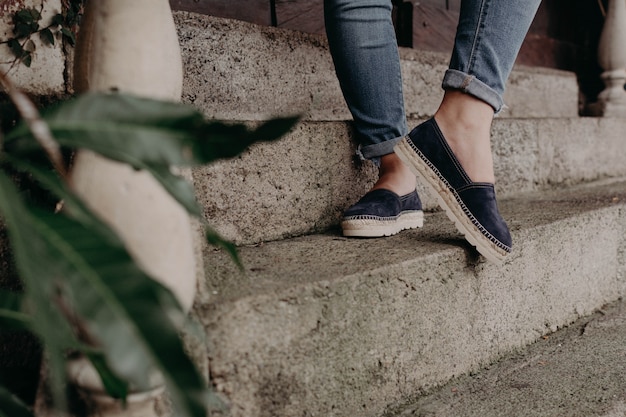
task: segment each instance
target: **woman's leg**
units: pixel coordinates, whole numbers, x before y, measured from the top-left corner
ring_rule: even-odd
[[[444,76],[443,87],[446,91],[442,103],[435,116],[437,122],[449,145],[472,180],[476,182],[495,182],[490,143],[490,129],[494,111],[499,112],[503,106],[502,94],[520,48],[541,0],[463,0],[455,42],[449,69]]]
[[[442,102],[433,119],[426,122],[413,129],[406,139],[397,145],[396,152],[418,177],[437,194],[439,203],[470,243],[489,260],[500,263],[511,250],[511,238],[508,227],[500,215],[495,195],[493,163],[490,145],[490,131],[494,113],[502,109],[504,87],[526,34],[541,0],[463,0],[453,54],[442,84],[445,92]]]
[[[353,116],[357,139],[360,145],[360,151],[365,159],[373,159],[393,152],[393,146],[408,132],[405,116],[399,55],[391,15],[392,7],[391,0],[325,0],[324,5],[326,30],[337,76],[347,104]]]
[[[393,152],[393,147],[407,133],[399,55],[391,15],[392,7],[391,0],[325,0],[325,13],[326,27],[331,53],[344,97],[353,116],[357,140],[360,145],[360,153],[364,158],[377,160],[380,164],[380,177],[374,188],[386,188],[401,195],[407,194],[415,189],[415,178]]]
[[[406,211],[418,211],[421,217],[421,204],[415,192],[416,178],[393,152],[393,148],[407,133],[399,55],[391,15],[392,7],[391,0],[325,0],[324,5],[327,36],[336,71],[344,97],[352,114],[360,153],[364,158],[375,160],[379,165],[379,178],[372,190],[387,190],[393,193],[378,192],[367,196],[345,212],[342,226],[346,235],[357,236],[377,236],[394,234],[401,230],[421,226],[421,219],[403,223],[400,219]],[[379,223],[374,217],[383,219]],[[409,200],[408,194],[415,194]]]
[[[460,16],[452,55],[449,68],[444,77],[443,84],[444,88],[458,89],[481,99],[491,105],[497,113],[503,106],[502,95],[506,82],[517,57],[520,48],[540,4],[540,0],[462,0]]]

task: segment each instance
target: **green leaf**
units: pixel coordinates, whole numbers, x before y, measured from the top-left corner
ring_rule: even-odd
[[[19,22],[15,24],[13,31],[15,35],[18,39],[25,38],[29,36],[36,31],[38,27],[37,26],[33,27],[33,25],[27,23]]]
[[[190,106],[178,103],[141,98],[125,94],[88,93],[46,111],[43,116],[58,141],[66,146],[88,148],[108,157],[135,165],[136,161],[168,165],[197,165],[235,156],[255,142],[276,140],[289,131],[297,121],[297,117],[281,118],[268,121],[253,130],[242,124],[231,125],[218,122],[207,122],[198,110]],[[7,140],[30,135],[25,125],[8,134]]]
[[[250,129],[244,125],[229,125],[224,123],[214,122],[203,125],[198,134],[198,139],[189,142],[195,159],[197,163],[205,164],[220,159],[231,158],[238,155],[255,142],[259,142],[272,141],[280,138],[290,131],[300,118],[297,117],[289,117],[285,118],[278,118],[262,123],[255,129]]]
[[[103,354],[98,352],[84,352],[89,359],[98,373],[105,388],[107,393],[113,398],[126,400],[129,391],[129,387],[127,382],[120,378],[112,371]]]
[[[201,216],[202,210],[195,197],[195,191],[192,185],[184,178],[173,174],[170,167],[166,165],[160,165],[155,164],[151,165],[144,165],[139,167],[140,169],[144,169],[150,172],[156,180],[160,182],[167,192],[172,196],[192,215],[197,217]]]
[[[0,417],[34,417],[34,415],[25,404],[5,388],[0,386]]]
[[[51,26],[59,26],[63,24],[64,22],[64,18],[63,14],[59,13],[56,13],[51,20]]]
[[[102,353],[79,343],[67,328],[65,336],[69,342],[67,346],[75,345],[75,348],[87,356],[100,376],[104,386],[108,393],[114,398],[126,399],[128,392],[128,384],[115,375],[107,363],[105,358]],[[17,293],[0,290],[0,327],[5,330],[32,330],[33,326],[32,319],[28,314],[21,312],[22,295]]]
[[[205,235],[207,242],[214,246],[223,248],[227,251],[233,260],[241,270],[243,266],[239,257],[236,246],[232,243],[224,239],[214,230],[207,225],[205,225]]]
[[[19,11],[15,14],[13,18],[14,26],[13,31],[17,38],[24,38],[29,36],[39,30],[39,26],[38,22],[41,18],[41,15],[38,10],[26,8]]]
[[[24,50],[22,46],[18,40],[16,39],[10,39],[7,44],[15,57],[20,58],[23,56]]]
[[[30,214],[24,205],[15,187],[4,173],[0,173],[0,213],[4,219],[8,232],[10,243],[18,271],[25,287],[25,307],[30,309],[32,317],[33,330],[37,333],[45,344],[50,370],[53,397],[61,409],[65,409],[65,399],[63,386],[65,379],[65,369],[64,352],[69,343],[66,330],[67,324],[55,306],[53,300],[57,299],[57,284],[63,275],[56,266],[54,255],[47,250],[45,242],[41,239]]]
[[[30,12],[32,16],[34,21],[38,21],[41,20],[41,16],[42,18],[40,11],[34,8],[32,8],[31,7]]]
[[[7,310],[17,311],[21,311],[22,298],[22,294],[15,292],[3,290],[0,290],[0,308]]]
[[[215,122],[206,122],[202,114],[193,107],[177,103],[146,99],[122,94],[103,94],[91,93],[67,102],[42,114],[53,135],[61,145],[72,148],[87,148],[108,158],[129,164],[135,168],[149,171],[177,201],[193,215],[200,216],[201,210],[195,199],[194,190],[187,181],[171,172],[171,165],[194,166],[234,156],[256,141],[276,140],[292,128],[297,121],[296,117],[272,120],[262,124],[256,129],[250,129],[243,125],[231,125]],[[38,147],[26,125],[21,125],[6,136],[8,151],[18,153],[32,151]]]
[[[92,212],[84,202],[70,189],[66,183],[62,181],[57,172],[47,166],[42,166],[35,162],[22,159],[15,158],[5,155],[4,160],[17,170],[26,174],[32,175],[41,186],[59,199],[63,201],[64,213],[82,224],[86,227],[93,230],[110,241],[117,241],[117,243],[122,244],[108,226]]]
[[[17,12],[14,17],[15,20],[27,23],[30,23],[38,21],[41,19],[41,14],[37,9],[31,8],[24,8]]]
[[[10,39],[7,43],[11,51],[16,58],[21,62],[28,67],[30,67],[32,60],[32,55],[30,51],[25,48],[25,46],[15,39]],[[27,42],[26,41],[25,45],[31,46],[31,43]]]
[[[72,24],[77,23],[78,15],[78,8],[76,7],[72,4],[66,13],[65,24],[66,22],[67,26],[71,26]]]
[[[21,311],[22,295],[17,293],[1,290],[0,291],[0,328],[4,329],[21,330],[31,330],[32,322],[30,316]]]
[[[0,174],[0,211],[4,214],[18,268],[25,281],[27,293],[33,296],[35,311],[40,312],[40,303],[62,310],[90,341],[101,348],[112,371],[138,389],[148,388],[148,378],[156,368],[162,373],[169,386],[172,397],[185,416],[201,417],[205,415],[207,391],[202,378],[185,352],[177,331],[177,325],[184,320],[184,313],[171,292],[145,274],[135,263],[118,239],[112,240],[109,233],[104,236],[61,213],[55,215],[21,204],[17,192],[6,176]],[[35,317],[46,347],[63,345],[50,332],[55,333],[54,326],[47,333],[41,327],[47,324],[42,317]],[[99,220],[93,218],[89,224]]]
[[[69,42],[71,46],[75,46],[76,44],[76,38],[74,32],[73,32],[69,29],[65,27],[61,27],[61,32],[64,38]]]
[[[49,28],[46,28],[41,31],[40,32],[40,36],[44,44],[53,45],[55,44],[54,34],[52,32]]]
[[[144,163],[170,165],[180,165],[193,162],[193,156],[182,146],[195,137],[196,133],[204,124],[203,115],[192,107],[172,102],[165,102],[145,99],[123,94],[110,94],[88,93],[75,99],[66,101],[43,112],[42,116],[59,142],[66,146],[77,148],[85,147],[110,158],[123,161],[127,160],[133,165],[139,161]],[[23,124],[7,135],[7,141],[22,137],[32,138],[27,126]],[[34,147],[38,147],[32,139],[29,144]]]
[[[40,166],[31,161],[27,161],[5,156],[5,161],[19,171],[31,174],[42,186],[60,199],[64,200],[64,212],[88,227],[106,237],[107,240],[115,241],[117,238],[106,225],[99,220],[87,207],[67,186],[54,171],[47,166]],[[104,357],[101,353],[78,347],[90,359],[98,372],[108,393],[115,398],[125,398],[128,392],[128,384],[119,378],[115,374],[108,366]],[[226,247],[236,256],[236,250],[234,246],[220,238],[216,233],[211,232],[212,242],[219,246],[218,240],[222,242],[221,246]],[[0,291],[0,307],[19,306],[18,298],[11,293],[12,298],[7,295],[6,303],[2,303],[2,295]],[[215,404],[215,399],[211,400]]]
[[[69,7],[66,11],[66,17],[65,22],[67,27],[72,27],[76,25],[80,25],[83,14],[83,8],[85,0],[74,0],[70,2]]]
[[[32,54],[29,52],[25,52],[25,53],[21,59],[21,61],[25,66],[30,68],[30,67],[32,63]]]
[[[33,21],[33,17],[31,13],[30,14],[30,9],[25,8],[20,10],[16,13],[15,14],[13,19],[16,24],[18,22],[29,23]]]
[[[5,161],[9,163],[17,170],[32,175],[41,186],[63,201],[64,212],[84,225],[112,241],[118,239],[116,235],[76,196],[60,178],[56,172],[44,166],[39,166],[35,163],[5,156]],[[110,368],[101,352],[96,352],[77,345],[77,349],[88,357],[101,377],[104,386],[111,397],[125,399],[128,393],[128,384],[117,376]],[[20,299],[8,292],[6,306],[9,307],[8,301],[14,301],[11,305],[20,307],[15,301]],[[236,248],[228,242],[224,241],[223,245],[230,245],[236,258]],[[2,292],[0,292],[0,307],[6,307],[2,302]],[[2,310],[0,310],[0,324],[13,324],[2,322]],[[215,239],[221,239],[217,234]]]
[[[201,210],[195,198],[193,187],[183,178],[172,173],[169,166],[190,163],[185,138],[189,139],[191,132],[204,121],[198,112],[180,104],[139,99],[118,95],[89,94],[78,99],[67,102],[43,116],[48,124],[53,134],[62,145],[73,148],[87,148],[99,153],[108,158],[127,163],[135,168],[149,171],[179,203],[194,215],[200,216]],[[33,151],[39,147],[27,127],[23,124],[12,132],[11,138],[7,138],[7,144],[13,139],[23,137],[28,139],[23,145],[22,151]]]

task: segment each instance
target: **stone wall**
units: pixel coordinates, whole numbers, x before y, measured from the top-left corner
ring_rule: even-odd
[[[52,96],[66,94],[69,89],[68,84],[67,55],[61,42],[55,42],[55,45],[45,45],[36,34],[32,39],[35,47],[31,66],[27,67],[20,63],[14,63],[14,58],[6,43],[0,44],[0,71],[8,73],[10,77],[21,89],[34,96]],[[8,0],[0,3],[0,41],[4,42],[13,36],[13,24],[12,19],[15,12],[25,8],[34,8],[42,11],[42,19],[39,25],[44,26],[49,24],[52,17],[62,10],[61,0]]]

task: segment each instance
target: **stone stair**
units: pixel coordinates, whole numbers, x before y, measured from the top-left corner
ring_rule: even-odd
[[[532,345],[506,355],[497,362],[469,374],[453,379],[444,386],[386,412],[380,417],[502,417],[553,417],[557,416],[580,417],[621,417],[626,415],[626,395],[623,378],[626,368],[626,362],[623,358],[626,354],[626,301],[620,300],[599,309],[596,313],[581,319],[569,326],[541,339]]]
[[[232,416],[378,416],[387,405],[397,403],[459,375],[469,372],[568,324],[626,293],[624,276],[626,181],[573,187],[565,190],[527,194],[501,201],[502,212],[512,228],[515,247],[510,259],[501,268],[482,262],[458,235],[442,213],[427,214],[425,228],[386,239],[368,240],[345,239],[332,232],[240,248],[245,271],[240,273],[224,253],[209,250],[204,258],[208,285],[196,311],[208,332],[211,376],[218,389],[232,399]]]
[[[501,268],[485,263],[463,240],[427,194],[421,193],[428,210],[424,228],[384,239],[344,239],[336,227],[341,211],[367,191],[375,176],[374,166],[355,159],[348,114],[336,81],[324,38],[177,11],[176,17],[185,65],[184,101],[198,106],[208,117],[254,124],[271,116],[301,113],[300,125],[278,143],[256,145],[240,157],[194,171],[194,182],[208,222],[239,245],[244,268],[241,272],[223,252],[207,247],[204,256],[206,276],[194,309],[206,329],[211,380],[229,402],[231,417],[290,416],[380,416],[386,410],[532,342],[626,294],[626,179],[626,148],[623,144],[626,120],[578,118],[576,76],[566,72],[518,68],[512,74],[505,99],[509,107],[498,116],[493,128],[494,157],[502,212],[511,227],[515,251]],[[441,54],[402,50],[407,112],[412,126],[433,113],[441,96],[439,82],[447,61]]]

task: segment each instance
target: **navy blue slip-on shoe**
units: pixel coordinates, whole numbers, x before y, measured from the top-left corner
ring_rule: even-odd
[[[490,183],[480,183],[472,182],[454,155],[434,119],[434,117],[419,125],[394,148],[395,153],[407,164],[420,181],[424,183],[436,196],[440,205],[469,243],[473,245],[488,260],[500,264],[511,250],[511,238],[509,230],[498,210],[494,186]]]
[[[341,224],[344,236],[357,237],[375,237],[390,236],[398,233],[403,230],[423,227],[423,214],[421,202],[416,191],[403,196],[399,196],[390,190],[382,189],[377,189],[369,192],[356,203],[344,212]]]

